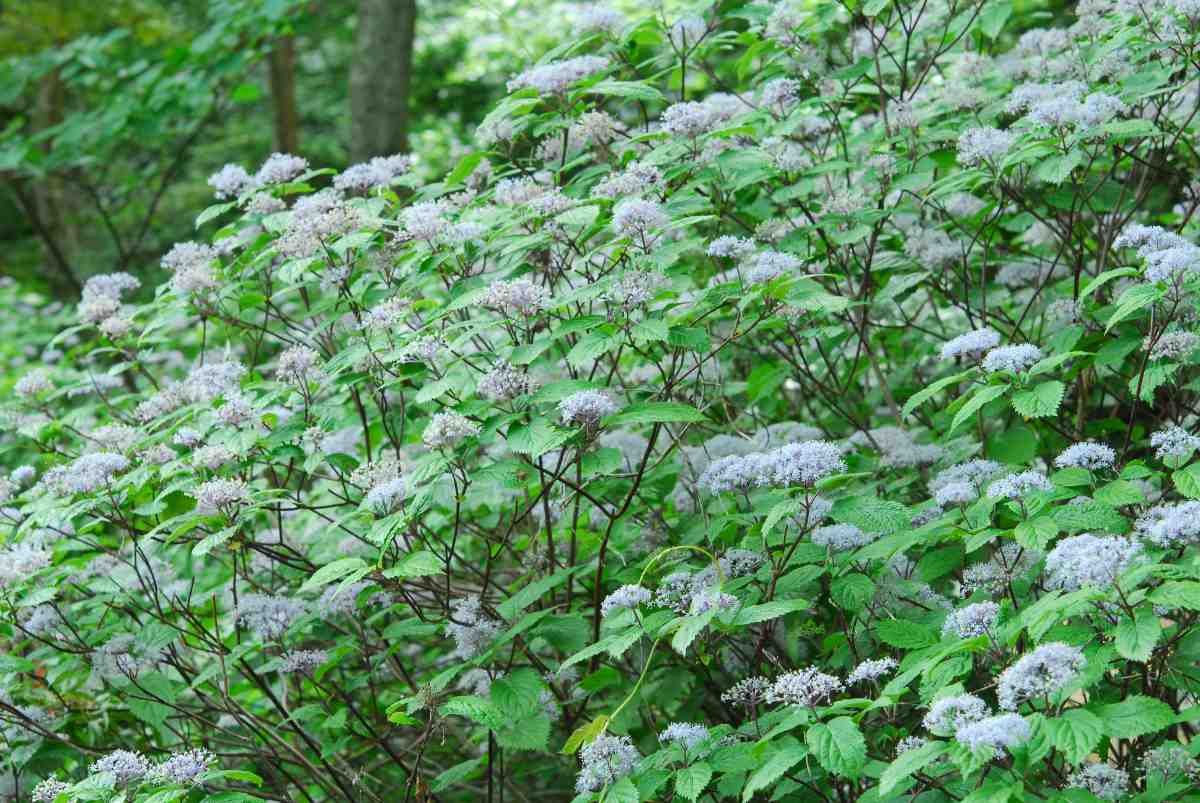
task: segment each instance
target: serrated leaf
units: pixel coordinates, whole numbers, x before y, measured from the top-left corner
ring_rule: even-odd
[[[1165,702],[1141,695],[1135,695],[1117,703],[1098,706],[1094,711],[1104,724],[1106,734],[1116,738],[1131,739],[1154,732],[1173,724],[1174,720],[1174,712]]]
[[[908,529],[911,525],[911,517],[903,504],[890,500],[882,500],[875,497],[852,497],[838,500],[832,507],[830,514],[835,521],[854,525],[866,532],[887,535]]]
[[[510,720],[506,717],[487,699],[472,695],[464,695],[450,698],[438,708],[438,713],[443,716],[459,716],[469,719],[494,731],[503,728]]]
[[[742,791],[742,801],[745,803],[751,799],[755,793],[770,786],[781,777],[784,773],[801,760],[808,752],[806,748],[794,739],[788,738],[776,751],[772,753],[760,767],[751,775]]]
[[[574,755],[583,745],[588,744],[604,731],[610,719],[606,714],[595,719],[577,727],[568,738],[559,753],[566,755]]]
[[[858,727],[850,718],[844,716],[835,718],[828,723],[818,723],[809,728],[805,737],[810,750],[824,768],[834,774],[849,778],[857,778],[866,761],[866,746],[864,737]]]
[[[1112,329],[1115,325],[1139,310],[1149,306],[1162,297],[1164,291],[1155,285],[1145,284],[1135,284],[1126,289],[1116,301],[1115,307],[1106,324],[1106,333]]]
[[[1150,659],[1162,631],[1158,616],[1151,611],[1137,611],[1136,619],[1123,618],[1118,624],[1115,631],[1115,643],[1118,653],[1129,660],[1145,663]]]
[[[713,772],[711,767],[703,762],[699,762],[677,772],[675,776],[675,793],[691,801],[695,801],[707,786],[711,779]]]
[[[1184,468],[1174,471],[1172,475],[1172,480],[1177,490],[1185,497],[1195,500],[1200,499],[1200,464],[1194,463]]]
[[[647,102],[658,102],[663,100],[662,94],[655,88],[646,83],[627,81],[609,80],[605,79],[586,89],[587,93],[625,98]]]
[[[938,380],[914,394],[907,400],[902,409],[901,414],[902,418],[906,418],[918,407],[930,399],[940,391],[972,375],[976,371],[972,369],[955,375]]]
[[[1007,385],[990,385],[975,391],[959,409],[954,418],[947,434],[953,434],[961,425],[969,420],[985,405],[1006,393],[1009,389]]]
[[[1173,608],[1182,608],[1200,611],[1200,582],[1190,581],[1174,581],[1165,583],[1157,589],[1150,593],[1149,598],[1151,602]]]
[[[716,609],[711,609],[702,613],[684,617],[682,622],[672,638],[671,644],[673,649],[681,655],[685,655],[688,648],[699,634],[707,627],[715,615]]]
[[[1051,416],[1056,413],[1065,393],[1065,384],[1056,380],[1050,380],[1039,384],[1032,389],[1014,393],[1011,402],[1014,409],[1018,414],[1027,419]]]
[[[912,649],[924,647],[936,643],[938,639],[933,629],[910,621],[894,619],[889,619],[878,622],[875,629],[877,637],[885,643],[899,648]]]
[[[318,569],[300,588],[301,593],[309,592],[334,582],[360,569],[367,568],[367,564],[362,558],[354,557],[348,557],[337,560]]]
[[[917,748],[903,752],[881,773],[878,790],[880,797],[887,795],[901,782],[919,771],[943,755],[949,746],[944,742],[936,741],[929,741]]]
[[[706,420],[704,414],[690,405],[672,402],[644,402],[631,405],[608,417],[604,421],[605,425],[615,427],[633,424],[683,422],[697,422]]]
[[[746,607],[741,609],[733,621],[733,625],[747,625],[769,620],[808,608],[810,604],[807,600],[799,599],[791,600],[778,600]]]
[[[1085,709],[1075,708],[1063,712],[1061,716],[1045,720],[1045,725],[1053,746],[1062,753],[1070,763],[1077,764],[1090,755],[1103,735],[1104,729],[1103,721]]]
[[[851,612],[857,612],[863,609],[867,602],[874,597],[876,589],[875,583],[866,575],[859,573],[852,573],[835,579],[831,582],[830,593],[831,597],[835,603],[844,610]]]

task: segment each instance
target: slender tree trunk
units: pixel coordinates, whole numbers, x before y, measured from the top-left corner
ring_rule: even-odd
[[[349,86],[351,109],[351,132],[350,155],[355,162],[408,150],[409,100],[417,9],[416,0],[359,0],[354,58],[351,67]]]
[[[31,224],[44,243],[49,261],[56,269],[50,280],[58,296],[78,296],[82,286],[74,270],[74,262],[80,251],[78,230],[72,212],[72,196],[63,177],[48,173],[30,184],[29,193],[15,183],[13,188]],[[65,100],[63,87],[58,70],[52,70],[40,79],[31,119],[34,130],[42,131],[61,122]],[[50,141],[46,139],[41,146],[48,153],[51,147]]]
[[[274,147],[276,151],[295,154],[299,152],[299,127],[295,87],[295,45],[294,36],[282,36],[275,41],[269,57],[269,80],[274,109]]]

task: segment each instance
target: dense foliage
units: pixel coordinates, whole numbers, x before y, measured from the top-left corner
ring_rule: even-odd
[[[1200,3],[1089,0],[1065,27],[1046,28],[997,1],[783,3],[724,2],[684,17],[632,19],[597,7],[580,14],[574,39],[515,77],[456,169],[431,184],[402,155],[333,173],[280,153],[254,169],[231,163],[210,180],[218,201],[197,219],[205,241],[179,243],[161,260],[172,276],[143,306],[127,303],[139,280],[124,273],[92,277],[70,323],[41,341],[57,320],[9,287],[3,303],[39,326],[12,327],[28,366],[8,402],[0,573],[6,652],[0,659],[8,796],[36,800],[721,800],[854,801],[1195,800],[1200,767],[1200,486],[1197,349],[1200,86]]]

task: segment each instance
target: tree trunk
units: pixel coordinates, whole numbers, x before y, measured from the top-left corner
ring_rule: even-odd
[[[355,48],[349,83],[351,111],[351,159],[355,162],[408,150],[409,99],[417,9],[416,0],[359,0]]]
[[[299,127],[295,88],[295,47],[294,36],[282,36],[275,41],[269,57],[269,80],[274,109],[274,149],[279,152],[296,154],[299,150]]]
[[[32,193],[27,195],[17,184],[13,186],[31,224],[44,242],[49,262],[57,269],[49,278],[57,297],[78,296],[82,288],[73,264],[80,251],[78,230],[73,213],[72,194],[61,176],[48,173],[31,183]],[[31,121],[34,130],[43,131],[61,122],[65,99],[64,89],[57,69],[49,72],[39,80]],[[49,153],[53,143],[46,139],[41,146],[44,152]]]

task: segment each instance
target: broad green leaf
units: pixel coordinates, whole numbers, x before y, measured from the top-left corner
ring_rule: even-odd
[[[703,761],[677,771],[675,778],[675,793],[690,801],[695,801],[708,785],[713,775],[712,768]]]
[[[818,723],[809,728],[806,734],[806,741],[812,753],[821,765],[834,774],[849,778],[857,778],[866,761],[866,748],[865,739],[855,723],[847,717],[836,717],[828,723]]]
[[[945,742],[935,741],[929,741],[919,747],[900,754],[880,775],[879,786],[879,793],[881,797],[890,793],[903,781],[918,772],[943,755],[946,751],[948,746]]]
[[[1051,416],[1056,413],[1065,393],[1065,384],[1056,380],[1050,380],[1041,383],[1029,390],[1019,391],[1014,394],[1011,401],[1014,410],[1023,417],[1027,419]]]
[[[950,428],[947,434],[953,434],[961,425],[969,420],[984,406],[1008,391],[1008,385],[989,385],[976,390],[970,395],[955,415]]]
[[[1135,619],[1123,618],[1118,624],[1115,631],[1115,643],[1118,653],[1129,660],[1146,663],[1150,658],[1162,632],[1162,628],[1158,616],[1151,611],[1143,611],[1139,610]]]
[[[1115,738],[1132,739],[1157,731],[1174,723],[1174,711],[1165,702],[1142,695],[1134,695],[1118,703],[1097,706],[1093,710],[1104,724],[1106,734]]]
[[[1047,719],[1045,725],[1050,736],[1053,746],[1062,753],[1070,763],[1077,764],[1091,754],[1103,735],[1104,725],[1100,719],[1086,709],[1074,708],[1064,712],[1058,717]]]
[[[946,388],[967,378],[975,373],[975,368],[936,381],[914,394],[907,400],[902,409],[901,414],[902,418],[907,418],[918,407],[930,399],[939,392]]]
[[[768,788],[788,770],[807,755],[807,749],[793,738],[785,737],[780,745],[748,779],[742,791],[742,802],[746,803],[753,798],[756,792]]]
[[[705,421],[705,416],[699,410],[687,404],[668,402],[645,402],[631,405],[604,419],[605,426],[617,427],[632,424]]]
[[[353,572],[367,567],[366,563],[362,558],[354,557],[348,557],[337,560],[318,569],[300,588],[301,593],[312,591],[339,580]]]

